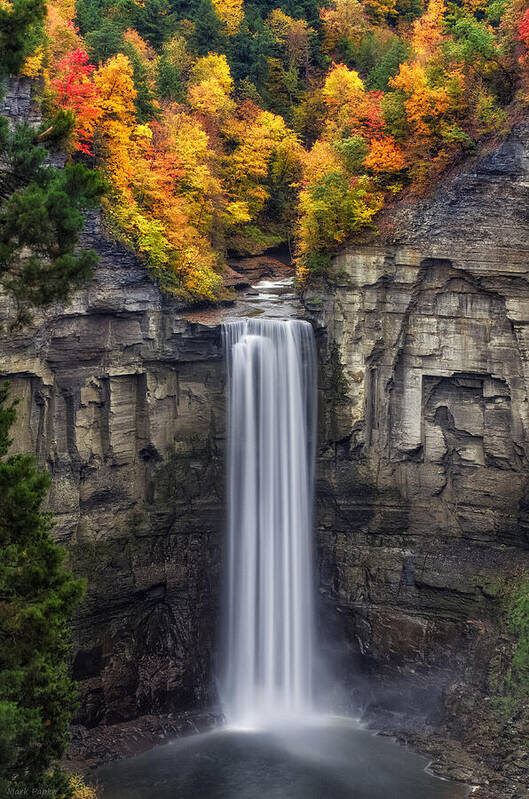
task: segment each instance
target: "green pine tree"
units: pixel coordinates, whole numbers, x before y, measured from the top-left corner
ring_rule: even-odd
[[[144,123],[157,118],[159,114],[158,110],[155,105],[155,95],[150,87],[148,79],[148,71],[145,65],[142,61],[136,47],[127,42],[121,50],[129,59],[132,65],[134,86],[136,90],[135,106],[136,106],[138,122]]]
[[[118,53],[123,47],[123,23],[110,19],[98,20],[99,24],[88,32],[85,37],[85,41],[90,58],[96,64],[104,62]],[[87,18],[93,9],[91,6],[86,5],[83,9],[78,9],[78,13],[86,13]],[[84,24],[89,24],[86,19]]]
[[[16,298],[19,312],[17,322],[27,321],[29,306],[45,305],[54,300],[66,298],[71,288],[79,285],[89,277],[97,261],[95,251],[77,251],[78,237],[84,226],[83,210],[96,203],[105,188],[99,172],[88,169],[81,163],[72,164],[60,169],[45,165],[47,150],[38,145],[38,138],[34,130],[27,125],[20,125],[10,132],[5,118],[0,118],[0,167],[0,284]]]
[[[55,544],[51,536],[52,522],[51,517],[40,510],[50,482],[49,475],[38,471],[33,457],[28,455],[7,456],[9,429],[15,419],[15,404],[8,404],[8,383],[0,388],[0,746],[0,796],[9,796],[15,788],[27,795],[43,795],[43,789],[49,790],[48,796],[65,797],[69,795],[66,778],[55,765],[67,747],[69,726],[77,705],[75,686],[67,674],[70,645],[69,620],[83,593],[82,581],[75,579],[63,568],[64,551]]]
[[[199,1],[193,16],[194,30],[191,40],[191,46],[196,51],[199,56],[203,56],[210,52],[225,52],[227,44],[225,38],[222,33],[222,25],[213,5],[212,0],[199,0]]]
[[[0,116],[0,286],[10,292],[16,300],[18,308],[17,322],[27,321],[29,306],[44,305],[56,299],[65,299],[70,289],[88,278],[97,260],[95,251],[77,251],[78,237],[84,226],[83,211],[98,200],[105,188],[100,174],[78,163],[59,170],[46,163],[48,152],[42,144],[57,145],[74,123],[71,115],[61,113],[38,133],[28,125],[17,125],[11,130],[7,117]],[[43,21],[46,13],[45,0],[14,0],[10,7],[0,8],[0,100],[6,77],[19,71],[27,57],[44,37]]]
[[[172,101],[182,102],[185,97],[185,90],[181,75],[178,69],[170,63],[163,54],[158,60],[156,68],[156,86],[159,97]]]
[[[140,35],[144,38],[155,48],[159,48],[168,39],[174,31],[176,21],[169,0],[146,0],[145,4],[138,4],[136,15],[135,26]]]
[[[25,60],[34,50],[36,45],[41,41],[43,34],[43,23],[46,13],[46,5],[45,0],[14,0],[10,7],[6,4],[0,4],[0,81],[10,74],[15,74],[19,72]]]

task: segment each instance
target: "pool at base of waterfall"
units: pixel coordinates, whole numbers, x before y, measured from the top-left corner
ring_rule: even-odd
[[[132,758],[111,763],[99,769],[94,776],[105,799],[461,799],[470,793],[467,787],[436,778],[426,770],[427,762],[422,756],[410,752],[388,739],[374,734],[348,720],[333,719],[302,725],[292,725],[277,729],[246,731],[222,728],[208,733],[175,740]]]

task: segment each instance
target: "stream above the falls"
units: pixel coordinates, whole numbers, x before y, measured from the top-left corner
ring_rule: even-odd
[[[267,731],[243,732],[227,728],[176,740],[129,759],[114,762],[101,767],[94,776],[106,799],[462,799],[469,794],[467,787],[436,778],[426,770],[427,759],[405,749],[388,739],[374,734],[347,720],[331,719],[325,723]]]
[[[223,306],[215,308],[186,309],[185,318],[191,321],[213,326],[226,322],[251,318],[276,319],[280,320],[302,318],[306,315],[295,289],[293,275],[285,275],[279,278],[264,278],[260,279],[245,289],[238,292],[236,300]]]

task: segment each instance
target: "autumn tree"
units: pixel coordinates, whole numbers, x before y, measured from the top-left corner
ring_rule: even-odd
[[[232,36],[238,32],[244,17],[243,0],[213,0],[213,6],[225,29],[228,35]]]
[[[296,67],[303,70],[307,76],[310,63],[311,49],[311,37],[315,36],[315,31],[302,19],[294,19],[286,14],[280,9],[274,9],[267,19],[267,24],[284,53],[286,65],[290,67]]]
[[[331,252],[355,232],[371,225],[374,217],[383,205],[383,196],[374,189],[373,185],[366,176],[351,177],[338,153],[326,142],[317,142],[305,158],[304,176],[300,193],[300,205],[301,213],[298,230],[299,251],[298,260],[298,275],[302,280],[327,268]]]
[[[343,64],[334,65],[326,77],[323,88],[322,93],[329,110],[329,115],[334,124],[340,124],[341,120],[345,120],[353,111],[364,91],[363,83],[357,72],[349,69]]]
[[[56,94],[56,100],[58,107],[64,110],[73,112],[75,116],[75,122],[72,142],[75,149],[91,156],[94,130],[100,111],[97,101],[97,91],[91,78],[95,67],[89,63],[87,52],[77,49],[65,55],[57,64],[54,71],[57,76],[51,81],[51,85]]]
[[[370,143],[369,150],[364,161],[364,167],[368,170],[376,174],[385,174],[396,173],[402,171],[406,165],[406,160],[404,152],[402,148],[396,141],[394,137],[387,135],[379,139],[373,139]]]
[[[194,60],[188,48],[187,42],[184,36],[177,34],[165,43],[161,53],[156,63],[156,74],[155,78],[158,94],[161,98],[180,102],[184,100],[185,94],[185,83],[188,79]]]
[[[48,79],[57,78],[57,69],[62,59],[76,50],[84,50],[84,44],[73,21],[75,10],[73,2],[61,2],[57,0],[51,0],[47,4],[47,12],[45,20],[45,34],[46,48],[39,46],[31,57],[27,58],[23,73],[36,77],[40,74],[45,74]]]
[[[400,191],[422,192],[455,160],[465,155],[484,136],[506,130],[509,103],[528,99],[529,71],[526,2],[518,0],[505,4],[474,0],[327,0],[324,5],[307,0],[76,0],[78,31],[73,23],[73,0],[52,0],[47,25],[50,41],[26,59],[27,74],[41,74],[56,91],[58,107],[75,118],[73,148],[91,150],[90,137],[112,188],[105,212],[116,233],[146,256],[157,277],[173,290],[212,299],[217,296],[226,249],[251,253],[288,238],[297,223],[302,263],[310,261],[309,244],[325,259],[345,234],[347,218],[352,233],[372,224],[377,208]],[[313,167],[323,152],[329,161],[316,176]],[[319,235],[307,235],[305,216],[311,217]],[[338,196],[353,214],[338,214]],[[83,50],[98,68],[77,60]],[[329,194],[329,205],[322,211],[324,187]],[[182,131],[193,138],[192,145],[185,144]],[[110,86],[114,95],[111,103],[106,94]]]
[[[518,64],[521,70],[522,84],[521,97],[526,103],[529,99],[529,92],[528,88],[529,76],[529,8],[522,13],[517,21],[515,30],[519,41],[523,49],[518,58]]]
[[[211,119],[217,118],[222,119],[234,109],[234,104],[230,96],[233,88],[233,82],[229,66],[225,54],[219,55],[212,53],[207,56],[199,58],[191,70],[188,92],[188,101],[191,107]]]
[[[230,133],[236,145],[226,164],[225,178],[228,197],[238,210],[238,216],[234,221],[258,223],[261,214],[273,190],[271,186],[275,183],[285,185],[284,176],[295,172],[296,157],[299,159],[299,146],[296,138],[287,128],[283,119],[278,115],[250,108],[248,113],[240,119],[234,122]]]
[[[435,55],[443,40],[443,23],[446,12],[446,8],[444,0],[429,0],[425,14],[414,22],[411,41],[413,50],[420,62],[423,63],[428,58]]]
[[[339,45],[343,40],[358,45],[367,29],[367,23],[362,5],[359,0],[333,0],[332,5],[321,9],[320,15],[323,24],[324,36],[324,48],[329,55],[335,55]]]

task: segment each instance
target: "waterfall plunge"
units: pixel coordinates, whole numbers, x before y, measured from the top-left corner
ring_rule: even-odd
[[[314,646],[312,540],[313,471],[316,413],[316,363],[312,328],[306,321],[249,320],[225,324],[223,330],[229,382],[228,526],[226,636],[222,697],[228,723],[244,727],[260,727],[286,720],[298,720],[311,713]]]

